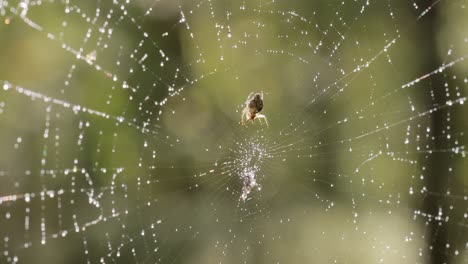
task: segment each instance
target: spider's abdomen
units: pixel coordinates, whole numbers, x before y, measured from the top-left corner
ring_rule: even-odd
[[[249,106],[250,109],[254,110],[255,114],[256,113],[260,112],[263,108],[263,101],[258,93],[254,98],[250,101]]]

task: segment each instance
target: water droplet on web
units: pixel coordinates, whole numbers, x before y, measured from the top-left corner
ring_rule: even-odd
[[[11,85],[9,83],[5,82],[4,81],[3,88],[5,91],[6,91],[10,89],[11,87]]]

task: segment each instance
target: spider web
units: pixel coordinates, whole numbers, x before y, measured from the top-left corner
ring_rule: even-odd
[[[1,35],[0,90],[0,262],[5,263],[309,263],[468,263],[467,206],[466,109],[468,38],[467,1],[229,1],[207,0],[63,1],[0,0]],[[248,93],[264,92],[264,111],[270,126],[255,121],[244,127],[238,124]]]

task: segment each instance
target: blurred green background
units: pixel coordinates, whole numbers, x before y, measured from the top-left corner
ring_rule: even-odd
[[[379,263],[467,263],[467,167],[465,149],[466,113],[468,16],[465,1],[239,1],[78,1],[0,1],[0,147],[0,263],[54,263]],[[270,126],[255,122],[243,128],[239,123],[245,101],[250,92],[264,92],[264,111]],[[241,197],[246,175],[254,175],[257,183],[244,203]]]

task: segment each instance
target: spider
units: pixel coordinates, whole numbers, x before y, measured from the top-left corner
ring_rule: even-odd
[[[268,124],[266,116],[258,113],[261,112],[263,108],[263,92],[259,93],[256,93],[252,92],[247,98],[245,102],[245,106],[242,112],[241,117],[241,124],[246,127],[246,121],[250,121],[253,123],[254,120],[257,119],[259,120],[262,125],[261,119],[262,120],[263,119],[268,127]]]

